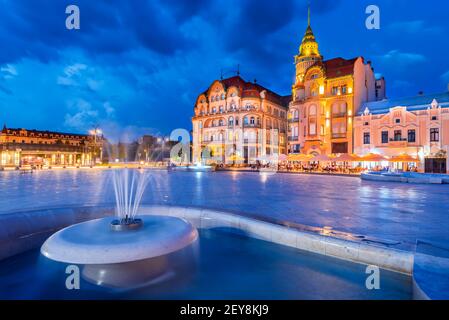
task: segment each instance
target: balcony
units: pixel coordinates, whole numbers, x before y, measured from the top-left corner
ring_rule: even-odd
[[[346,112],[341,112],[339,113],[334,113],[332,114],[332,118],[342,118],[346,117],[347,113],[346,115]]]
[[[288,119],[288,123],[294,123],[299,122],[299,117],[295,117],[297,118],[292,118]]]
[[[257,144],[258,142],[258,140],[256,139],[244,139],[244,144]]]
[[[397,137],[395,138],[390,138],[389,141],[392,142],[400,142],[407,141],[407,138]]]
[[[299,137],[297,136],[289,136],[288,139],[289,142],[294,142],[298,141]]]
[[[255,124],[247,123],[249,124],[244,124],[243,127],[246,128],[261,128],[261,125],[259,124],[253,123]]]
[[[347,134],[345,133],[332,133],[332,139],[337,139],[346,138],[347,136]]]

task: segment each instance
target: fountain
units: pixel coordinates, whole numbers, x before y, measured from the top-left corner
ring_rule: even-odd
[[[124,288],[132,288],[158,281],[173,273],[174,268],[184,267],[185,263],[190,263],[195,243],[198,237],[198,231],[188,222],[179,218],[167,216],[143,215],[137,217],[141,200],[150,177],[148,171],[142,170],[120,169],[112,172],[112,180],[114,188],[116,204],[115,209],[116,219],[106,218],[98,219],[77,224],[68,227],[57,232],[47,239],[41,248],[41,253],[46,257],[55,261],[70,264],[83,265],[82,276],[88,281],[102,286]]]

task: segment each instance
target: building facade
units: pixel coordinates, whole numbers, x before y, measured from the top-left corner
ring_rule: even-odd
[[[449,92],[446,93],[393,100],[387,100],[371,103],[366,103],[355,119],[354,128],[354,149],[356,154],[363,155],[369,153],[375,153],[390,157],[398,156],[405,154],[417,158],[419,171],[424,172],[447,173],[449,166],[448,156],[449,152]]]
[[[222,164],[252,164],[263,158],[287,153],[287,143],[286,139],[288,102],[291,100],[290,96],[281,96],[256,83],[248,82],[238,76],[225,79],[214,81],[208,89],[198,96],[194,109],[194,115],[192,119],[193,131],[192,161],[196,163],[201,161]]]
[[[309,16],[308,25],[300,46],[298,55],[295,56],[295,62],[296,70],[294,83],[292,87],[292,100],[289,106],[288,120],[289,126],[288,136],[290,153],[300,153],[317,155],[322,154],[351,153],[353,149],[353,141],[352,137],[354,117],[359,110],[361,105],[366,102],[380,100],[385,98],[385,82],[383,78],[376,81],[371,62],[365,62],[362,56],[348,60],[341,58],[337,58],[325,61],[320,53],[319,48],[310,24],[310,13]]]
[[[102,154],[103,136],[66,133],[34,130],[8,128],[4,126],[0,133],[0,167],[42,166],[87,166],[94,165],[95,161],[102,158]]]

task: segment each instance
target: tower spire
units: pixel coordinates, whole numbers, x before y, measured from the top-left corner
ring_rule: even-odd
[[[310,0],[308,3],[308,27],[310,27]]]

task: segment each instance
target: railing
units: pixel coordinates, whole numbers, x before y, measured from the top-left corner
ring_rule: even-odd
[[[341,112],[339,113],[333,113],[332,116],[334,118],[341,118],[346,117],[346,112]]]
[[[289,142],[296,141],[298,141],[299,137],[297,136],[289,136],[288,139]]]
[[[399,138],[390,138],[389,141],[392,142],[399,142],[408,141],[407,138],[402,138],[403,137]]]
[[[253,144],[258,143],[258,140],[256,139],[244,139],[244,143],[247,144]]]
[[[346,138],[347,134],[346,136],[346,133],[332,133],[332,138],[335,139],[342,138]]]
[[[295,117],[297,118],[292,118],[288,119],[289,124],[290,123],[299,122],[299,117]]]
[[[261,124],[244,124],[243,127],[246,128],[261,128]]]

